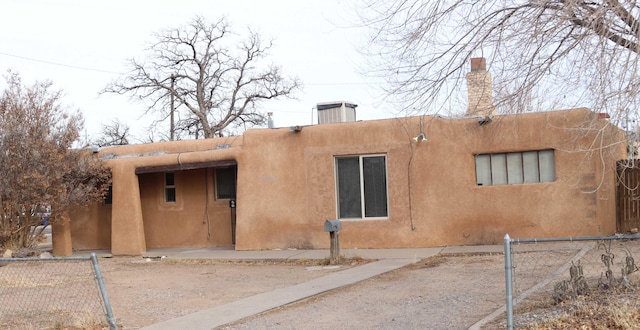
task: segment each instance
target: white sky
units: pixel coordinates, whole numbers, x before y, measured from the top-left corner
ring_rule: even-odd
[[[185,0],[177,1],[153,0],[119,0],[103,1],[59,0],[0,0],[0,73],[4,76],[9,69],[20,74],[26,84],[47,80],[53,81],[55,88],[65,91],[63,103],[81,111],[85,118],[86,135],[90,140],[98,135],[102,125],[118,119],[130,126],[135,140],[147,136],[146,128],[152,117],[142,116],[146,105],[115,94],[97,95],[109,82],[128,70],[126,61],[132,57],[143,58],[146,43],[153,41],[152,33],[187,24],[198,14],[213,21],[225,14],[236,32],[243,33],[248,26],[261,33],[264,39],[274,38],[275,44],[270,59],[281,66],[285,75],[298,76],[305,86],[297,95],[298,100],[270,101],[262,105],[263,112],[273,112],[276,127],[316,123],[315,107],[316,103],[346,100],[358,104],[357,119],[364,120],[394,117],[395,111],[382,104],[380,84],[359,74],[364,61],[357,49],[363,45],[364,29],[345,28],[352,25],[348,18],[355,18],[351,1],[329,0],[277,1],[242,0],[226,1]],[[4,79],[0,79],[0,89],[4,88]]]

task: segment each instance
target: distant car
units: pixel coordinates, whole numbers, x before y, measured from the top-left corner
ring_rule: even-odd
[[[49,223],[50,213],[45,213],[40,215],[40,224],[41,226],[45,226],[49,225]]]
[[[45,208],[40,211],[37,211],[33,209],[27,214],[27,213],[23,211],[15,216],[9,218],[9,222],[13,222],[15,218],[18,222],[21,227],[24,223],[28,223],[32,226],[46,226],[50,224],[51,211],[50,208]]]
[[[40,211],[36,212],[34,211],[36,210],[32,210],[31,215],[31,225],[34,226],[46,226],[50,224],[49,221],[50,220],[51,212],[50,208],[46,208]]]

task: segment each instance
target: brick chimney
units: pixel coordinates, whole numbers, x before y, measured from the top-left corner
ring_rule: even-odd
[[[485,58],[471,58],[471,71],[466,76],[467,81],[468,97],[469,102],[466,114],[468,116],[487,116],[496,114],[496,110],[493,104],[492,93],[492,81],[491,74],[486,69],[486,62]]]

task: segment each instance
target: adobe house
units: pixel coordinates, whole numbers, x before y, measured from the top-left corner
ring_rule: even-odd
[[[318,104],[319,125],[249,130],[240,136],[102,148],[95,156],[105,159],[113,174],[112,199],[74,213],[69,224],[54,227],[54,254],[70,254],[72,250],[109,249],[115,255],[140,255],[148,249],[172,247],[232,247],[237,250],[329,248],[330,241],[322,226],[327,219],[342,219],[341,244],[342,248],[397,248],[500,243],[507,232],[513,237],[552,237],[608,235],[616,232],[615,161],[626,157],[623,132],[601,115],[586,109],[578,109],[510,115],[496,115],[491,99],[490,78],[482,59],[474,59],[469,77],[469,106],[466,117],[456,119],[437,116],[422,116],[366,121],[355,121],[355,104],[344,102]]]

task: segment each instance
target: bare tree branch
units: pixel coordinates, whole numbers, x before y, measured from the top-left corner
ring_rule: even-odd
[[[639,67],[640,39],[640,6],[634,1],[603,0],[595,1],[567,0],[500,0],[478,1],[448,0],[398,0],[392,1],[370,0],[359,8],[361,22],[370,28],[371,34],[365,52],[371,59],[369,74],[384,78],[389,83],[386,91],[390,98],[401,104],[407,113],[418,112],[459,114],[465,110],[464,104],[466,67],[471,57],[486,57],[493,75],[496,107],[503,113],[581,106],[586,106],[611,115],[611,120],[619,125],[636,118],[640,91]]]
[[[94,141],[93,140],[93,144],[99,147],[111,146],[116,145],[125,145],[129,144],[129,139],[130,127],[127,125],[117,120],[113,120],[110,124],[102,125],[102,129],[101,136]]]
[[[132,71],[128,76],[107,86],[103,92],[127,94],[141,101],[150,102],[146,113],[152,113],[168,119],[172,106],[170,100],[173,95],[175,109],[185,121],[176,128],[195,135],[200,129],[206,139],[220,134],[224,130],[237,123],[264,124],[266,118],[258,109],[258,105],[266,100],[292,96],[301,86],[297,79],[283,76],[279,67],[266,63],[272,44],[263,45],[258,34],[250,30],[247,37],[243,39],[232,33],[229,25],[224,18],[213,23],[209,23],[199,16],[186,26],[161,32],[155,35],[156,40],[149,48],[149,63],[141,63],[135,60],[131,60]],[[193,124],[194,118],[199,124]],[[200,127],[195,132],[193,127]]]

